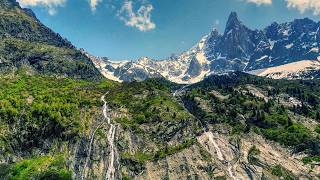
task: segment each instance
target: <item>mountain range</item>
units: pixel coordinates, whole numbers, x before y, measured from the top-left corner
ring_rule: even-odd
[[[178,56],[169,58],[166,60],[155,60],[145,57],[138,60],[136,62],[132,61],[113,62],[105,58],[99,58],[87,54],[104,76],[112,80],[123,81],[143,80],[154,77],[163,77],[176,83],[187,84],[198,82],[202,80],[207,76],[211,74],[221,74],[234,71],[255,72],[268,68],[305,60],[314,61],[320,61],[320,55],[319,49],[320,43],[320,23],[307,18],[294,20],[294,21],[280,24],[275,22],[261,30],[253,30],[247,27],[244,23],[240,21],[238,15],[233,11],[229,17],[223,35],[215,29],[207,35],[202,38],[194,47]],[[298,77],[294,78],[310,78],[310,76]],[[305,74],[309,74],[308,69],[305,69]]]

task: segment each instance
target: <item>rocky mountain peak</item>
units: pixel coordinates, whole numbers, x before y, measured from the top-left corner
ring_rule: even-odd
[[[253,36],[253,31],[248,28],[239,20],[238,15],[234,12],[232,12],[229,17],[226,25],[225,32],[218,46],[220,50],[219,50],[221,54],[222,55],[228,59],[234,59],[236,58],[241,59],[245,59],[249,56],[251,51],[254,49]]]
[[[238,16],[236,12],[231,12],[230,14],[226,25],[225,34],[229,32],[231,30],[235,29],[239,29],[240,27],[241,25],[242,27],[242,22],[240,21]]]
[[[213,38],[211,37],[215,38],[219,36],[220,36],[220,35],[219,31],[215,28],[214,27],[208,36],[208,38]]]
[[[150,63],[148,62],[152,60],[148,57],[143,57],[139,59],[138,58],[138,63],[141,64],[145,64]]]

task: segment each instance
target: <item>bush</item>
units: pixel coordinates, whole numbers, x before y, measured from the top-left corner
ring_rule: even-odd
[[[276,176],[279,177],[290,180],[292,179],[296,179],[293,174],[280,165],[275,165],[277,166],[273,166],[271,169],[271,173]]]
[[[276,128],[262,129],[263,134],[269,139],[274,140],[288,146],[296,146],[305,143],[306,141],[307,140],[312,138],[311,136],[311,132],[302,125],[300,124],[294,124],[284,129],[278,128]]]

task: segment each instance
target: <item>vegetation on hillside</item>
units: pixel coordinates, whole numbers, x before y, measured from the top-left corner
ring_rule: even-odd
[[[67,180],[71,180],[72,178],[72,174],[67,168],[65,164],[65,160],[63,155],[51,156],[47,155],[49,156],[44,156],[35,158],[27,159],[21,161],[10,165],[0,165],[1,172],[0,173],[0,178],[9,179],[17,179],[21,180],[36,179],[52,179]]]
[[[106,88],[112,86],[111,81],[106,81],[99,83],[95,83],[64,78],[59,78],[44,76],[29,76],[22,73],[11,76],[3,76],[0,80],[0,146],[2,153],[9,153],[30,151],[34,148],[39,148],[43,147],[43,143],[47,140],[60,139],[58,140],[66,141],[78,136],[87,126],[92,120],[94,114],[101,105],[100,99]]]
[[[306,152],[313,156],[320,155],[320,143],[319,136],[314,134],[307,128],[299,122],[294,121],[295,117],[289,114],[289,112],[312,118],[319,121],[318,117],[320,106],[320,88],[317,81],[297,81],[275,80],[267,79],[253,76],[242,73],[236,73],[231,75],[219,76],[213,76],[198,84],[194,85],[188,90],[183,98],[185,104],[189,111],[201,120],[203,124],[227,123],[232,126],[235,132],[241,132],[245,133],[252,130],[259,134],[261,134],[268,139],[273,140],[287,146],[293,147],[298,152]],[[286,94],[297,99],[301,102],[301,105],[287,105],[280,101],[279,95]],[[267,101],[264,97],[259,97],[250,91],[248,85],[252,85],[266,93]],[[210,110],[202,108],[201,102],[209,102]],[[214,93],[212,93],[213,89],[228,98],[221,99]]]
[[[102,76],[89,59],[78,50],[68,41],[42,24],[36,17],[32,11],[28,9],[22,9],[15,0],[1,0],[0,3],[0,74],[11,72],[24,68],[28,69],[30,73],[38,73],[47,75],[64,76],[80,79],[95,80],[101,80]]]
[[[109,81],[96,82],[38,75],[32,76],[20,73],[3,76],[0,81],[0,150],[2,154],[13,154],[19,152],[23,153],[24,160],[0,166],[6,170],[0,176],[20,177],[26,175],[30,177],[61,177],[68,179],[71,173],[65,168],[56,168],[52,163],[64,156],[53,156],[50,149],[43,149],[45,143],[57,141],[62,142],[69,142],[77,139],[87,132],[97,114],[101,114],[102,103],[100,97],[107,92],[106,99],[110,108],[118,114],[118,118],[113,119],[121,126],[123,131],[117,139],[117,145],[119,152],[121,165],[138,174],[144,170],[146,161],[157,161],[180,152],[193,146],[199,146],[194,139],[209,127],[219,124],[226,124],[231,127],[230,135],[237,135],[250,132],[254,132],[268,139],[293,149],[297,152],[306,152],[309,156],[303,159],[304,164],[319,162],[319,126],[309,130],[302,122],[297,121],[296,115],[312,118],[317,122],[317,116],[319,97],[318,93],[319,87],[311,82],[297,81],[278,81],[259,78],[247,75],[238,75],[237,78],[225,76],[212,76],[203,82],[189,87],[180,93],[178,97],[174,97],[173,92],[180,87],[163,79],[150,79],[143,82],[136,82],[119,84]],[[281,98],[284,93],[299,100],[308,109],[308,113],[303,112],[303,107],[285,104]],[[247,159],[252,164],[262,164],[258,157],[260,153],[259,147],[253,146],[249,151]],[[271,167],[270,172],[277,176],[292,177],[292,175],[279,166]],[[131,136],[135,138],[137,151],[130,151],[129,143],[124,136]],[[211,156],[205,150],[200,148],[201,156],[208,162]],[[36,149],[41,149],[46,156],[32,156]],[[255,88],[266,95],[266,97],[258,96],[251,89]],[[127,173],[122,172],[126,178]],[[96,132],[100,134],[100,129]]]

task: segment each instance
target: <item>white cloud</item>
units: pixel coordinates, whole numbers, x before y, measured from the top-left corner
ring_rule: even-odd
[[[56,8],[65,4],[66,0],[18,0],[18,1],[22,7],[39,6],[43,6],[47,8],[50,15],[54,15],[56,12]]]
[[[301,13],[303,13],[307,10],[311,10],[316,15],[320,15],[320,0],[285,0],[287,3],[287,7],[290,8],[294,8],[298,9]]]
[[[145,0],[143,4],[139,5],[141,6],[137,9],[137,11],[134,10],[133,1],[129,0],[126,0],[121,8],[118,12],[118,16],[124,23],[125,21],[125,25],[138,28],[141,31],[148,31],[154,29],[155,29],[156,26],[154,22],[152,22],[151,17],[151,13],[153,9],[153,8],[152,4],[146,2]]]
[[[312,11],[314,14],[315,15],[320,15],[320,0],[282,0],[285,1],[287,3],[287,7],[290,8],[294,8],[299,10],[301,14],[308,10]],[[250,3],[254,3],[258,5],[262,5],[263,4],[268,5],[272,4],[273,0],[245,0],[245,1]]]
[[[250,3],[254,3],[258,5],[262,5],[263,4],[268,5],[272,4],[272,0],[245,0],[245,1]]]
[[[89,0],[90,6],[92,11],[94,12],[96,9],[99,3],[100,3],[104,0]]]

